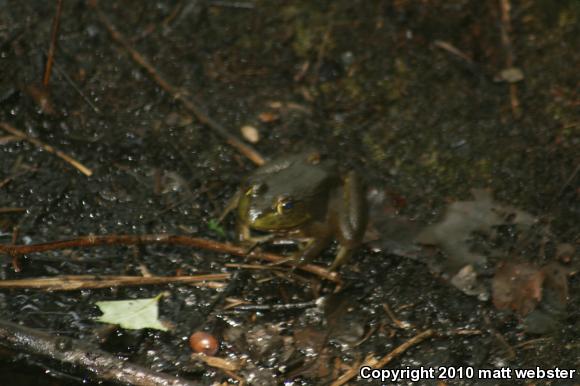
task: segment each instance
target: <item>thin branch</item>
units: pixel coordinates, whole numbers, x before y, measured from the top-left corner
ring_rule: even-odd
[[[42,83],[44,87],[48,86],[50,79],[56,46],[57,42],[61,16],[62,12],[62,8],[63,0],[56,0],[56,12],[53,21],[51,32],[51,37],[43,79]]]
[[[200,123],[208,127],[225,139],[228,144],[237,149],[240,153],[248,158],[257,165],[261,165],[265,163],[264,158],[254,149],[250,146],[246,144],[231,133],[227,129],[204,112],[203,108],[187,98],[186,94],[181,90],[167,81],[142,54],[132,47],[128,41],[110,21],[104,13],[98,8],[98,1],[94,0],[89,2],[95,11],[100,21],[108,31],[112,39],[124,48],[135,62],[144,69],[155,83],[174,98],[182,103],[186,109],[193,113]]]
[[[26,208],[13,207],[0,207],[0,214],[16,213],[25,212],[26,210]]]
[[[85,342],[63,336],[59,336],[16,324],[5,320],[0,320],[0,345],[8,348],[17,352],[23,352],[44,357],[74,366],[97,379],[103,381],[111,381],[123,384],[142,386],[198,386],[198,382],[185,380],[166,374],[154,372],[149,368],[129,363],[116,356],[99,349]]]
[[[573,172],[572,172],[560,189],[555,197],[555,199],[559,199],[561,197],[565,190],[573,181],[579,173],[580,171],[580,165],[579,163]]]
[[[4,130],[22,139],[23,139],[48,152],[54,154],[68,163],[87,176],[91,176],[93,172],[82,164],[66,154],[50,145],[44,143],[38,139],[30,136],[23,132],[17,129],[5,122],[0,122],[0,127]]]
[[[36,171],[38,169],[34,168],[31,168],[24,170],[7,177],[4,179],[0,181],[0,189],[7,185],[8,184],[15,179],[24,175],[30,172]],[[20,140],[19,136],[17,140]]]
[[[315,300],[313,301],[301,302],[297,303],[275,304],[242,304],[232,307],[232,310],[237,312],[242,311],[249,311],[253,312],[262,311],[270,311],[274,312],[281,311],[287,311],[300,310],[317,307],[317,301]]]
[[[227,243],[223,243],[212,240],[187,236],[167,235],[159,234],[157,235],[121,235],[99,236],[85,236],[74,239],[27,245],[4,245],[0,244],[0,254],[4,253],[14,258],[22,255],[76,247],[88,247],[114,245],[149,245],[153,244],[158,245],[162,244],[183,246],[197,248],[217,252],[224,253],[267,261],[275,263],[286,259],[286,257],[274,254],[254,251],[248,254],[246,249],[242,247]],[[317,275],[325,279],[336,282],[340,282],[338,274],[316,265],[310,264],[296,266],[299,269]]]
[[[437,40],[435,40],[434,43],[435,46],[446,51],[463,60],[469,64],[472,65],[474,64],[473,60],[466,54],[464,53],[456,47],[449,43],[445,41]]]
[[[411,323],[410,323],[406,321],[402,321],[398,319],[387,303],[382,303],[383,308],[391,320],[392,320],[396,327],[403,329],[408,329],[412,327]]]
[[[511,23],[511,18],[510,14],[511,10],[511,5],[510,0],[499,0],[499,5],[501,16],[500,18],[501,22],[501,39],[505,52],[506,59],[505,64],[506,69],[514,67],[514,58],[512,44],[510,36],[512,30]],[[518,89],[516,83],[509,82],[510,102],[512,113],[515,118],[519,118],[521,116],[520,103],[518,96]]]
[[[70,291],[74,290],[104,288],[124,286],[131,286],[154,285],[172,283],[192,283],[196,286],[202,287],[221,288],[225,285],[215,280],[229,280],[230,274],[224,273],[222,274],[215,274],[184,276],[172,276],[168,277],[160,276],[152,276],[148,277],[138,276],[112,276],[90,275],[69,275],[46,278],[35,278],[12,280],[0,280],[0,288],[8,288],[12,289],[21,288],[32,288],[53,291]]]
[[[53,64],[55,69],[69,84],[81,97],[92,109],[95,113],[100,114],[101,112],[100,110],[80,88],[70,77],[64,70],[60,68],[60,67],[55,60]]]
[[[380,359],[378,361],[375,367],[380,368],[384,367],[394,359],[399,356],[410,348],[435,335],[435,331],[431,329],[427,330],[422,332],[413,337],[396,348],[391,352]]]

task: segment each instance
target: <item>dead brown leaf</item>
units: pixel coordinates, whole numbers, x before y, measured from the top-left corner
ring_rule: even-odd
[[[496,308],[501,309],[506,309],[510,308],[520,315],[524,316],[533,311],[542,298],[542,287],[546,276],[543,270],[529,263],[523,262],[518,263],[510,262],[501,262],[497,269],[492,284],[493,302]]]

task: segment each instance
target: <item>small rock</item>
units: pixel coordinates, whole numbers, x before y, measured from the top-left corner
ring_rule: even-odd
[[[247,125],[244,126],[240,128],[242,136],[249,142],[252,143],[257,143],[260,139],[259,131],[253,126]]]

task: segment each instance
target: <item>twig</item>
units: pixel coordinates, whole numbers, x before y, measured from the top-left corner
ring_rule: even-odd
[[[408,329],[412,327],[412,325],[408,322],[399,320],[395,315],[393,311],[392,311],[387,303],[382,303],[383,308],[389,317],[398,328],[404,329]]]
[[[510,0],[499,0],[499,5],[501,16],[500,18],[501,22],[500,32],[501,30],[501,40],[505,51],[506,61],[506,68],[512,68],[514,65],[514,59],[512,45],[510,35],[512,30],[511,25],[511,19],[510,15],[511,7]],[[517,85],[510,81],[509,86],[511,107],[512,113],[515,118],[519,118],[521,114]]]
[[[574,180],[580,171],[580,164],[578,164],[575,169],[570,175],[561,187],[556,195],[553,196],[553,197],[547,205],[545,209],[551,209],[556,203],[561,201],[562,196],[564,193],[566,189]],[[0,186],[1,188],[1,184],[0,182]]]
[[[473,329],[458,328],[458,329],[451,330],[443,333],[440,333],[439,336],[469,336],[482,335],[483,333],[481,330]]]
[[[86,167],[66,154],[50,145],[44,143],[38,139],[30,136],[23,132],[4,122],[0,122],[0,127],[6,131],[21,138],[50,153],[54,154],[68,163],[87,176],[92,176],[92,170]]]
[[[232,307],[232,311],[250,311],[254,312],[261,311],[282,311],[301,310],[316,307],[318,301],[314,300],[314,301],[301,302],[297,303],[277,304],[243,304]]]
[[[51,37],[44,74],[42,83],[44,87],[48,86],[51,74],[55,51],[58,38],[58,34],[60,23],[61,16],[62,12],[62,6],[63,0],[56,0],[56,12],[53,21],[51,32]]]
[[[224,266],[228,268],[246,269],[259,270],[266,270],[270,271],[274,268],[270,265],[248,264],[232,263],[228,263],[224,265]]]
[[[469,64],[472,65],[474,64],[472,59],[467,55],[451,44],[447,42],[439,40],[435,40],[434,43],[435,46],[444,50],[462,59]]]
[[[90,289],[127,286],[154,285],[172,283],[194,283],[194,285],[201,287],[220,288],[224,287],[223,283],[216,282],[216,280],[227,280],[231,274],[223,273],[225,274],[215,274],[184,276],[174,276],[170,277],[156,276],[145,277],[141,276],[110,276],[88,275],[69,275],[46,278],[36,278],[12,280],[0,280],[0,288],[32,288],[53,291],[67,291],[83,289]]]
[[[276,262],[287,258],[274,254],[254,251],[248,254],[246,249],[240,246],[195,237],[157,234],[159,235],[121,235],[99,236],[85,236],[74,239],[27,245],[4,245],[0,244],[0,254],[4,253],[10,256],[15,257],[27,254],[77,247],[88,247],[112,245],[144,245],[159,244],[184,246],[202,249],[217,252],[226,253],[238,256],[246,257],[272,262]],[[316,275],[328,280],[336,282],[340,282],[338,274],[316,265],[310,264],[304,264],[296,268]]]
[[[506,359],[510,360],[516,357],[515,349],[511,346],[504,336],[493,327],[490,317],[486,314],[484,314],[484,321],[488,329],[488,332],[492,334],[504,349],[507,354],[507,358]]]
[[[327,28],[323,36],[320,44],[318,49],[317,58],[314,67],[314,79],[317,83],[320,77],[320,72],[326,51],[330,42],[333,27],[331,23]],[[334,8],[330,11],[329,20],[333,20],[333,16],[335,12]]]
[[[238,371],[241,366],[240,362],[236,360],[222,358],[214,356],[209,356],[205,354],[201,353],[195,353],[191,355],[191,360],[201,361],[211,367],[218,368],[218,369],[231,372],[232,371]]]
[[[386,366],[389,363],[395,358],[399,356],[410,348],[435,335],[435,331],[431,329],[422,332],[413,337],[396,348],[393,351],[386,355],[378,361],[375,367],[381,368]]]
[[[170,94],[175,99],[181,102],[187,110],[194,114],[200,123],[210,128],[225,139],[227,143],[238,150],[241,154],[245,156],[257,165],[261,165],[265,163],[264,158],[254,149],[250,146],[244,143],[211,117],[205,113],[203,108],[187,98],[186,94],[177,87],[171,84],[163,77],[159,73],[149,61],[141,54],[131,46],[127,40],[110,21],[104,13],[99,9],[97,0],[93,0],[89,2],[95,11],[100,21],[108,31],[112,39],[123,47],[129,54],[133,61],[143,68],[157,85]]]
[[[19,352],[23,352],[44,357],[74,366],[88,374],[92,375],[98,380],[113,381],[122,384],[145,386],[196,386],[200,383],[182,379],[166,374],[154,372],[149,368],[129,363],[92,345],[82,341],[62,336],[51,334],[0,319],[0,345]]]
[[[26,208],[13,207],[0,207],[0,214],[15,213],[25,212],[26,210]]]
[[[54,68],[70,85],[93,110],[95,113],[100,114],[101,112],[99,108],[95,105],[76,84],[64,70],[60,68],[60,67],[56,61],[54,61]]]
[[[554,201],[560,198],[564,192],[565,190],[572,182],[576,177],[580,171],[580,163],[570,175],[562,186],[559,191],[556,195],[554,199]],[[550,203],[553,204],[553,203],[554,202]]]
[[[0,189],[2,188],[9,183],[14,179],[20,175],[22,175],[26,173],[27,172],[23,172],[7,177],[4,179],[0,181]]]
[[[549,338],[537,338],[522,342],[516,345],[514,345],[514,348],[523,349],[527,349],[536,345],[540,343],[550,342],[553,339],[548,337]]]
[[[377,361],[372,355],[367,356],[362,364],[359,366],[354,367],[349,370],[332,383],[331,386],[342,386],[356,376],[359,372],[360,367],[369,366],[376,368],[383,368],[394,359],[410,348],[435,335],[434,330],[429,329],[418,334],[402,344]]]
[[[243,9],[251,9],[256,8],[254,4],[250,2],[243,2],[229,1],[211,0],[208,5],[211,7],[211,6],[218,7],[227,7]]]

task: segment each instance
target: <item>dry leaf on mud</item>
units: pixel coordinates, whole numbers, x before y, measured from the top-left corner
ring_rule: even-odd
[[[544,272],[531,264],[523,262],[519,263],[503,262],[497,269],[492,283],[493,301],[496,308],[501,309],[512,309],[520,315],[525,316],[535,308],[542,298],[542,287],[545,277]]]
[[[568,269],[556,262],[551,262],[541,268],[526,262],[501,262],[497,269],[492,283],[493,303],[499,309],[512,309],[521,316],[526,316],[535,309],[542,302],[550,309],[560,309],[564,307],[568,296]]]
[[[472,193],[474,197],[474,201],[458,201],[449,205],[442,220],[422,231],[417,238],[417,243],[429,245],[438,245],[447,255],[447,268],[452,271],[456,271],[469,264],[473,264],[476,268],[487,263],[486,257],[471,251],[469,240],[474,232],[488,235],[492,233],[497,226],[507,223],[518,225],[522,227],[529,227],[535,223],[536,219],[528,213],[494,201],[489,191],[474,189]]]

